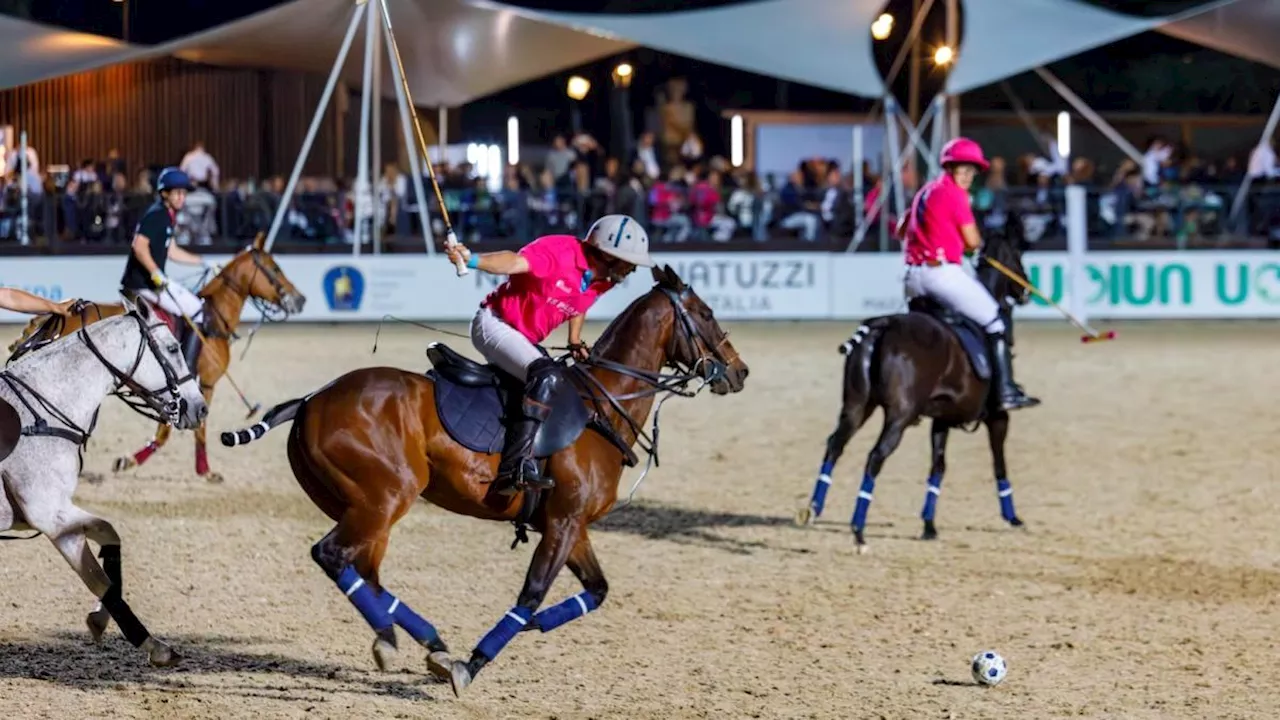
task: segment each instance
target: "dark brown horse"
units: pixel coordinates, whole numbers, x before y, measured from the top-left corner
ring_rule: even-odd
[[[624,466],[637,462],[631,445],[648,438],[643,428],[657,394],[684,390],[690,382],[708,386],[718,395],[742,390],[748,371],[708,307],[670,268],[653,269],[656,286],[621,313],[604,331],[588,362],[560,368],[561,385],[550,416],[535,441],[534,453],[554,480],[555,488],[507,497],[490,490],[502,440],[500,391],[519,399],[519,390],[490,366],[480,366],[437,344],[427,350],[435,368],[429,375],[382,367],[354,370],[308,396],[275,406],[252,428],[222,434],[223,444],[232,446],[253,441],[290,419],[294,421],[286,449],[295,476],[312,501],[338,525],[312,548],[312,557],[375,629],[374,660],[385,668],[385,654],[395,649],[397,624],[428,650],[428,667],[460,693],[521,629],[546,632],[598,608],[605,598],[608,586],[591,545],[587,527],[614,507]],[[435,628],[387,590],[378,574],[392,527],[420,497],[449,511],[482,519],[515,522],[519,541],[525,523],[542,533],[516,603],[478,644],[467,662],[453,661]],[[539,611],[548,590],[566,563],[586,590],[559,604]],[[645,450],[655,454],[656,426]],[[661,375],[663,367],[675,367],[677,375]]]
[[[945,448],[950,429],[983,422],[987,427],[1002,517],[1013,526],[1023,525],[1015,511],[1003,453],[1010,415],[996,403],[984,330],[966,319],[945,310],[931,301],[916,299],[905,313],[867,319],[839,349],[845,356],[842,405],[835,430],[828,438],[825,456],[809,502],[796,516],[800,524],[810,524],[822,513],[832,473],[847,444],[878,406],[885,411],[883,429],[869,454],[851,524],[859,550],[865,549],[864,527],[876,480],[886,459],[896,449],[907,427],[918,424],[922,416],[932,418],[932,467],[922,513],[924,540],[937,538],[934,516],[945,468]],[[990,235],[978,260],[977,277],[999,303],[1008,334],[1012,338],[1012,306],[1029,301],[1028,293],[984,261],[989,256],[1019,275],[1025,276],[1021,257],[1027,246],[1018,215],[1010,215],[1004,235]]]
[[[198,372],[206,404],[211,405],[215,385],[226,373],[230,358],[230,342],[236,335],[245,302],[251,299],[268,320],[282,319],[302,311],[306,298],[296,289],[264,247],[265,235],[260,234],[253,243],[240,252],[196,294],[204,301],[204,321],[201,330],[206,340],[199,351]],[[86,324],[124,313],[123,303],[94,304],[89,312],[74,316],[39,315],[28,323],[19,339],[9,346],[11,354],[9,362],[60,337],[73,333]],[[173,429],[168,425],[160,423],[151,441],[134,454],[117,458],[112,466],[116,473],[141,465],[167,442]],[[220,483],[224,478],[208,468],[205,420],[195,430],[195,473],[211,483]],[[174,317],[156,307],[154,313],[166,321],[175,335],[180,335],[182,319]]]

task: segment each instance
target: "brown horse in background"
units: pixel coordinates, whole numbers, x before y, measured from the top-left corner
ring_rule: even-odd
[[[223,444],[233,446],[257,440],[273,427],[294,420],[286,449],[295,477],[314,503],[338,525],[312,548],[312,557],[375,629],[373,653],[380,668],[396,646],[395,624],[428,650],[428,667],[434,675],[449,678],[458,695],[521,629],[546,632],[598,608],[605,598],[608,585],[588,538],[588,526],[614,507],[623,468],[638,461],[631,448],[638,440],[651,457],[656,454],[657,420],[650,440],[643,428],[657,394],[672,392],[691,397],[706,384],[719,395],[742,391],[748,370],[705,303],[669,268],[653,269],[656,286],[635,301],[607,327],[587,362],[561,367],[552,412],[535,441],[534,453],[556,485],[509,498],[490,490],[502,440],[497,383],[518,403],[519,387],[492,366],[479,365],[436,343],[427,350],[435,369],[427,375],[382,366],[349,372],[312,394],[274,407],[252,428],[222,434]],[[378,574],[392,527],[420,497],[449,511],[482,519],[515,522],[519,541],[526,523],[542,533],[516,604],[477,645],[468,662],[454,661],[435,628],[387,590]],[[538,611],[555,578],[566,563],[586,590],[555,606]],[[466,444],[477,445],[475,427],[483,427],[487,452],[476,452]],[[678,375],[662,375],[663,367],[674,367]],[[694,391],[684,389],[691,381],[700,383]]]
[[[214,387],[226,373],[230,360],[230,344],[236,333],[245,301],[251,299],[268,320],[284,319],[301,311],[306,299],[299,293],[264,247],[265,235],[260,233],[253,243],[241,251],[196,294],[204,301],[203,323],[200,329],[206,341],[201,347],[198,360],[198,372],[206,404],[211,406]],[[35,317],[25,327],[19,339],[9,346],[10,362],[59,338],[74,333],[84,325],[125,313],[123,303],[105,304],[93,303],[88,311],[68,317],[46,314]],[[112,469],[118,473],[142,464],[166,443],[173,429],[168,425],[160,423],[151,441],[134,454],[116,458]],[[209,470],[206,447],[206,418],[195,430],[195,473],[211,483],[222,483],[221,474]],[[180,331],[181,317],[174,317],[155,306],[151,306],[156,316],[164,319],[176,336]],[[85,479],[100,481],[97,477]]]

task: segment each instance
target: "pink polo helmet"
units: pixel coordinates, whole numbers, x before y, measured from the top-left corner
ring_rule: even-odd
[[[983,171],[989,170],[989,163],[986,159],[980,146],[974,141],[965,137],[957,137],[946,143],[941,152],[940,161],[943,166],[953,163],[960,163],[973,164]]]

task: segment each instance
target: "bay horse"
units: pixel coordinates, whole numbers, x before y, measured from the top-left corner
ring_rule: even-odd
[[[491,365],[479,365],[435,342],[427,350],[434,369],[426,375],[383,366],[352,371],[307,396],[276,405],[253,427],[221,434],[225,446],[254,442],[272,428],[293,420],[286,450],[295,478],[314,503],[338,525],[311,548],[312,558],[355,606],[374,631],[373,655],[380,669],[397,646],[396,624],[427,650],[430,673],[449,680],[457,696],[519,631],[536,629],[546,632],[599,608],[609,588],[588,536],[588,526],[613,508],[623,468],[638,462],[631,446],[638,441],[654,461],[658,431],[656,411],[651,438],[643,429],[657,394],[675,392],[690,397],[707,385],[718,396],[742,391],[748,370],[707,306],[669,267],[652,269],[655,285],[612,321],[585,362],[559,366],[559,385],[549,418],[534,441],[534,453],[556,485],[508,497],[491,490],[503,438],[501,393],[519,403],[519,384]],[[378,573],[392,527],[421,498],[452,512],[485,520],[515,522],[519,543],[526,524],[541,533],[516,603],[479,642],[466,662],[453,660],[434,626],[389,592]],[[547,591],[565,564],[581,583],[585,591],[539,612]],[[673,367],[678,374],[662,375],[664,367]],[[698,380],[697,390],[683,389]]]
[[[123,599],[121,538],[110,522],[79,507],[74,501],[81,454],[91,434],[100,405],[109,394],[116,394],[135,410],[156,421],[194,429],[206,417],[207,405],[191,371],[184,361],[178,341],[164,323],[154,318],[144,304],[108,319],[89,324],[50,343],[42,351],[25,356],[0,371],[0,438],[5,451],[0,457],[0,530],[33,530],[46,536],[99,601],[85,620],[96,644],[113,618],[130,644],[145,651],[151,664],[164,667],[176,664],[180,657],[168,645],[153,637]],[[90,540],[99,545],[100,565],[89,547]],[[43,579],[37,577],[12,578],[25,585]]]
[[[906,428],[918,424],[923,416],[931,418],[932,464],[922,511],[923,539],[936,539],[935,510],[946,468],[945,449],[952,428],[986,424],[1002,518],[1015,528],[1024,525],[1015,512],[1004,452],[1010,415],[997,405],[984,329],[925,297],[910,301],[908,312],[867,319],[839,349],[845,355],[842,404],[835,429],[828,438],[822,465],[807,506],[797,513],[797,524],[808,525],[821,515],[834,469],[850,439],[878,407],[884,411],[883,428],[867,459],[851,525],[859,551],[865,551],[864,529],[877,478],[887,458],[896,449]],[[1025,276],[1021,257],[1028,247],[1019,216],[1011,212],[1003,235],[991,233],[977,259],[976,276],[998,302],[1012,344],[1012,307],[1029,301],[1029,292],[985,262],[989,256],[1020,276]]]
[[[207,342],[202,345],[197,362],[201,388],[207,403],[211,405],[214,387],[225,374],[231,358],[230,345],[236,334],[245,302],[250,299],[268,321],[282,320],[303,310],[306,298],[294,286],[264,247],[265,235],[260,233],[254,242],[239,252],[196,294],[204,301],[203,326],[199,329]],[[62,336],[73,333],[85,323],[91,323],[125,313],[125,304],[95,304],[90,313],[69,317],[54,315],[39,315],[28,323],[19,339],[9,346],[10,362]],[[160,423],[150,441],[135,453],[116,458],[112,470],[117,473],[142,465],[168,441],[172,426]],[[195,429],[195,474],[214,484],[224,482],[220,473],[210,471],[206,447],[206,425],[203,421]],[[151,312],[165,321],[175,335],[180,334],[182,318],[172,316],[156,306],[148,303]]]

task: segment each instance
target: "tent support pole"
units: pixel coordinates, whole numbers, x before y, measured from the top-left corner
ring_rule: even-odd
[[[891,173],[896,212],[900,219],[906,212],[905,191],[902,180],[903,156],[900,149],[894,116],[900,113],[900,108],[892,97],[885,98],[886,148],[889,155],[887,172]],[[909,131],[910,142],[917,142],[921,128],[931,122],[939,123],[943,121],[941,113],[945,106],[944,98],[938,96],[930,104],[919,125]],[[864,222],[845,251],[853,253],[865,238],[867,228]],[[884,208],[889,191],[885,189],[882,178],[882,190],[868,214],[876,213]],[[885,221],[885,214],[881,211],[880,218]]]
[[[270,251],[279,232],[283,219],[287,215],[296,186],[321,124],[357,30],[366,10],[366,3],[358,3],[350,23],[344,40],[334,64],[299,154],[272,222],[265,245],[266,252]]]
[[[384,16],[383,33],[396,91],[397,103],[409,162],[411,179],[418,202],[418,210],[425,249],[428,256],[434,256],[435,250],[428,209],[428,199],[423,181],[426,168],[420,163],[431,161],[419,155],[420,150],[413,131],[408,100],[404,91],[404,69],[397,61],[392,40],[388,9],[385,0],[379,0]]]
[[[1143,155],[1118,132],[1055,76],[1043,67],[1038,67],[1034,70],[1042,79],[1114,144],[1133,160],[1141,166],[1143,162]]]
[[[1228,219],[1228,228],[1233,223],[1242,208],[1252,181],[1250,174],[1246,172],[1242,182],[1235,195]],[[1280,96],[1278,96],[1259,140],[1259,145],[1266,144],[1274,134],[1277,124],[1280,120]]]
[[[354,232],[352,254],[355,258],[361,254],[363,243],[370,239],[367,230],[372,228],[373,207],[369,168],[370,156],[371,130],[370,126],[373,95],[374,38],[377,30],[376,21],[376,9],[371,7],[367,10],[364,53],[363,82],[361,97],[361,120],[360,125],[353,225]]]
[[[371,55],[373,66],[372,80],[373,94],[371,113],[372,131],[372,149],[370,161],[370,175],[374,182],[373,193],[372,250],[374,254],[381,254],[382,249],[383,231],[386,221],[386,205],[377,189],[377,184],[381,176],[383,160],[382,129],[382,90],[383,86],[380,44],[382,33],[378,16],[381,4],[374,2],[370,10],[370,20],[377,28],[372,36],[374,50]]]

